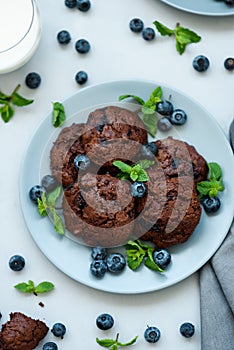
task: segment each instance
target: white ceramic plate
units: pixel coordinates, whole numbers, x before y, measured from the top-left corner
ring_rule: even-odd
[[[135,81],[114,81],[91,86],[81,90],[63,102],[68,117],[65,125],[70,125],[72,121],[80,122],[85,120],[78,119],[79,111],[100,104],[111,104],[117,101],[119,95],[127,93],[134,94],[146,99],[155,87],[159,85],[163,88],[164,99],[171,95],[171,100],[175,107],[187,110],[188,120],[186,124],[172,131],[172,136],[183,139],[196,147],[197,151],[203,155],[208,162],[213,161],[218,162],[223,170],[225,189],[221,196],[222,205],[218,213],[210,217],[203,213],[201,220],[194,233],[188,242],[170,249],[172,256],[172,262],[166,273],[160,274],[143,267],[138,272],[133,272],[128,268],[121,274],[117,276],[107,273],[103,279],[99,280],[90,274],[89,267],[91,261],[90,254],[91,248],[77,244],[67,237],[62,237],[55,233],[51,222],[46,218],[41,218],[28,196],[29,189],[34,185],[40,183],[41,172],[49,170],[49,155],[46,163],[44,156],[47,152],[48,144],[57,136],[60,131],[52,126],[52,114],[48,115],[39,126],[28,145],[22,165],[20,176],[20,198],[24,217],[29,230],[37,245],[53,264],[66,274],[75,280],[86,285],[100,290],[117,293],[143,293],[158,290],[172,285],[186,278],[203,266],[219,247],[227,233],[234,215],[234,165],[233,154],[225,136],[215,120],[202,106],[181,92],[156,82]],[[163,138],[168,136],[170,132],[163,134],[157,134],[157,138]]]
[[[209,0],[159,0],[177,9],[188,12],[201,15],[212,16],[229,16],[234,14],[234,6],[229,6],[225,4],[225,3],[221,1]]]

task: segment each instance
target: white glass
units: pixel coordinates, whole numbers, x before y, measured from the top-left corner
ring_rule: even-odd
[[[35,0],[0,0],[0,74],[9,72],[15,70],[23,65],[31,58],[39,44],[41,33],[41,27],[38,8],[36,4]]]

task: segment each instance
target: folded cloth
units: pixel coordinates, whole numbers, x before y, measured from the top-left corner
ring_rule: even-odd
[[[200,296],[201,318],[201,340],[202,350],[234,350],[234,264],[234,221],[223,243],[214,255],[206,265],[200,269]]]

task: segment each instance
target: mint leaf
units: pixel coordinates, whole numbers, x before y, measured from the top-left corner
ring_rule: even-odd
[[[120,95],[119,97],[119,101],[129,98],[131,98],[137,101],[139,104],[144,105],[145,102],[144,101],[141,97],[134,95],[130,94],[126,94],[124,95]]]
[[[30,100],[25,98],[17,93],[18,92],[14,92],[12,95],[11,101],[13,105],[22,107],[23,106],[29,105],[30,104],[34,102],[34,100]]]
[[[37,285],[34,290],[35,293],[43,293],[51,291],[54,287],[54,284],[50,282],[44,281],[46,282],[42,282]]]
[[[145,258],[147,250],[143,249],[137,242],[140,242],[138,241],[129,241],[126,246],[127,262],[128,265],[130,269],[135,270],[140,266],[143,261],[144,257]]]
[[[131,340],[125,343],[118,342],[119,334],[117,334],[116,339],[102,339],[96,338],[96,342],[101,346],[107,348],[109,348],[111,350],[116,350],[120,347],[126,347],[131,345],[135,343],[138,337],[139,336],[136,336]]]
[[[47,216],[47,212],[46,207],[43,201],[39,199],[38,200],[38,210],[39,214],[43,217]]]
[[[114,165],[117,167],[124,173],[130,174],[132,169],[132,167],[125,163],[121,161],[117,160],[113,162],[113,166]]]
[[[173,30],[167,27],[158,21],[154,21],[153,23],[158,31],[162,36],[170,36],[174,34],[175,32],[175,30]]]
[[[146,114],[144,114],[142,118],[143,122],[147,129],[149,133],[152,137],[155,137],[157,129],[157,118],[155,114],[150,114],[152,115]]]
[[[47,200],[47,205],[50,206],[54,206],[61,193],[61,188],[62,190],[61,186],[57,186],[59,187],[56,187],[53,191],[48,194],[46,198]]]
[[[50,208],[50,211],[53,217],[54,228],[56,232],[60,234],[60,235],[64,235],[65,233],[65,228],[62,220],[58,214],[57,214],[55,209],[54,208]]]
[[[13,109],[9,103],[6,103],[1,109],[1,114],[2,120],[6,123],[8,123],[13,116],[14,115],[14,111]]]
[[[53,105],[53,116],[52,123],[54,127],[58,127],[62,125],[65,122],[66,118],[65,110],[63,104],[59,102],[54,102]]]
[[[211,162],[207,164],[209,169],[209,178],[212,180],[220,180],[222,177],[222,170],[218,163],[214,162]]]
[[[34,291],[34,284],[30,282],[32,282],[33,281],[28,281],[28,283],[23,282],[15,285],[14,288],[15,288],[19,291],[25,293],[33,293]]]
[[[117,342],[117,345],[123,347],[129,346],[135,343],[138,337],[139,336],[135,336],[133,339],[128,342],[125,343]]]
[[[102,339],[96,338],[96,342],[103,347],[107,347],[107,348],[115,344],[116,342],[116,340],[110,339]]]
[[[136,164],[140,164],[139,165],[142,169],[146,169],[153,165],[154,163],[155,165],[155,161],[146,159],[142,160],[141,160]]]
[[[148,248],[147,252],[148,256],[144,263],[146,267],[150,268],[152,270],[160,272],[164,272],[164,270],[162,269],[154,262],[153,257],[153,253],[154,249],[152,248]]]

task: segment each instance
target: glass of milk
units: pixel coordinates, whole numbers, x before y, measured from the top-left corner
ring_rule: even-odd
[[[41,35],[41,26],[38,9],[35,0],[0,0],[0,74],[10,72],[20,67],[28,61],[34,53],[39,43]]]

